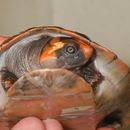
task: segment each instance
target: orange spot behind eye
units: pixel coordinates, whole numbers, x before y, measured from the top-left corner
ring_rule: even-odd
[[[50,54],[63,47],[64,45],[64,43],[62,42],[58,42],[54,43],[55,44],[51,47],[53,48],[48,52]]]
[[[41,54],[40,59],[39,57],[40,62],[45,60],[47,58],[56,57],[56,56],[55,52],[51,53],[52,54],[48,53],[52,50],[52,47],[47,47],[49,46],[45,47],[42,53]]]
[[[40,57],[40,61],[42,61],[48,58],[52,58],[51,57],[53,58],[56,57],[56,53],[55,55],[56,50],[57,50],[63,47],[64,45],[64,43],[60,41],[60,38],[58,37],[56,38],[55,38],[44,48],[42,53]]]

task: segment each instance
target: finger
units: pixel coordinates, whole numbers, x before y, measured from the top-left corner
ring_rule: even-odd
[[[106,127],[97,129],[98,130],[116,130],[112,128],[107,128]]]
[[[45,127],[43,123],[40,119],[33,117],[28,117],[26,118],[25,118],[18,122],[11,130],[45,130]]]
[[[46,130],[63,130],[63,127],[62,126],[57,120],[53,119],[46,119],[48,120],[44,120],[43,122],[45,126]]]

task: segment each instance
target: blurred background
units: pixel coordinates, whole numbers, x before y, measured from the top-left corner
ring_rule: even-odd
[[[0,0],[0,35],[11,36],[33,26],[38,26],[55,25],[67,28],[73,30],[81,32],[89,36],[93,40],[98,42],[102,45],[112,50],[122,59],[130,66],[130,24],[130,0]]]
[[[122,59],[128,64],[130,65],[130,60],[129,56],[130,48],[130,13],[130,0],[0,0],[0,35],[4,35],[11,36],[33,26],[37,26],[56,25],[81,32],[87,35],[92,39],[98,42],[102,45],[112,50]]]

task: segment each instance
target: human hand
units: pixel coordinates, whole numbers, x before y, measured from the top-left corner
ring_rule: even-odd
[[[63,127],[62,126],[57,120],[53,119],[49,119],[41,121],[41,120],[35,117],[28,117],[26,118],[25,118],[18,122],[11,130],[63,130]],[[8,128],[3,126],[4,125],[0,123],[0,130],[9,130]],[[5,40],[8,38],[6,37],[0,36],[0,44]],[[114,130],[111,128],[104,128],[106,127],[98,129],[99,130]]]
[[[56,120],[54,119],[49,119],[41,121],[41,120],[35,117],[28,117],[26,118],[25,118],[18,122],[11,130],[63,130],[63,128],[60,123]]]
[[[26,118],[25,118],[16,124],[11,130],[63,130],[63,128],[59,122],[57,120],[53,119],[49,119],[41,121],[40,119],[33,117],[28,117]],[[99,128],[101,129],[97,129],[100,130],[114,130],[111,128]]]

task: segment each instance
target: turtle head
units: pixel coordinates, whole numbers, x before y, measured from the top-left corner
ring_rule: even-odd
[[[57,27],[41,27],[37,28],[36,28],[28,30],[18,35],[17,35],[8,41],[3,45],[6,45],[6,55],[4,59],[5,63],[4,67],[6,67],[8,71],[14,74],[18,77],[19,77],[23,76],[26,72],[30,72],[35,70],[49,68],[58,68],[73,69],[77,67],[81,67],[82,65],[86,64],[88,60],[92,57],[93,53],[93,48],[90,44],[91,41],[86,37],[81,34],[61,28]]]
[[[93,52],[93,48],[89,45],[91,44],[86,43],[81,40],[71,37],[55,37],[48,43],[46,47],[43,48],[40,58],[40,62],[43,68],[46,67],[52,68],[54,67],[59,68],[64,68],[69,69],[81,66],[85,64],[91,57]]]

